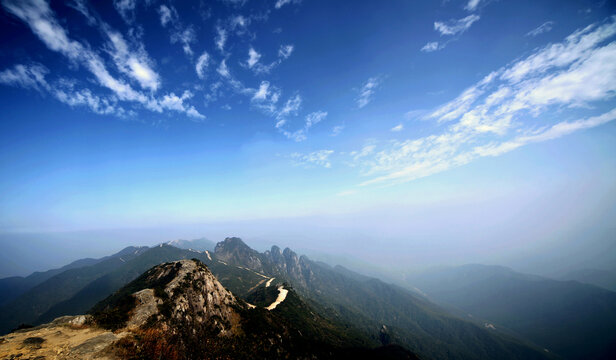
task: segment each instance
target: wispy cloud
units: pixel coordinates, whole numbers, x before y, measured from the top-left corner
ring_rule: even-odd
[[[138,82],[142,88],[149,89],[155,91],[160,87],[160,75],[154,71],[152,67],[153,61],[151,60],[142,46],[136,49],[130,49],[128,44],[124,38],[120,33],[107,28],[105,32],[108,37],[109,41],[108,51],[117,66],[118,70],[132,78]]]
[[[278,58],[267,65],[260,62],[263,56],[256,50],[252,47],[249,48],[248,54],[248,58],[243,66],[247,67],[257,74],[265,74],[270,72],[284,61],[290,57],[294,49],[294,45],[281,45],[278,52]]]
[[[409,181],[460,166],[485,156],[496,156],[528,144],[557,138],[579,130],[597,126],[616,119],[616,108],[596,114],[594,104],[605,104],[616,96],[616,16],[605,23],[592,25],[573,33],[560,43],[552,44],[537,50],[529,56],[490,73],[477,83],[462,92],[458,97],[429,113],[425,118],[451,123],[443,131],[422,137],[379,144],[379,149],[358,158],[364,176],[370,177],[360,185],[383,183],[388,184]],[[595,113],[575,120],[559,120],[550,115],[556,111],[562,112],[572,108],[584,109]]]
[[[79,106],[85,106],[95,113],[103,115],[113,115],[123,117],[130,114],[117,104],[115,99],[108,97],[101,97],[94,94],[88,89],[75,89],[75,81],[71,81],[66,79],[62,79],[53,84],[49,83],[46,78],[49,71],[46,67],[40,64],[35,63],[27,65],[18,64],[13,67],[0,72],[0,84],[36,90],[43,94],[49,94],[58,100],[72,107]]]
[[[331,136],[335,136],[334,137],[339,135],[345,127],[344,125],[338,125],[333,127],[331,132]]]
[[[182,49],[186,55],[191,56],[193,55],[193,51],[191,45],[197,41],[196,34],[192,26],[187,27],[182,30],[177,30],[171,33],[170,39],[172,44],[178,43],[182,45]]]
[[[296,153],[292,153],[290,156],[294,161],[296,165],[301,165],[309,167],[316,166],[320,166],[326,168],[331,168],[332,166],[331,162],[329,159],[334,152],[333,150],[320,150],[312,152],[306,154]]]
[[[391,128],[391,131],[394,132],[399,132],[403,130],[404,129],[404,125],[403,124],[399,124]]]
[[[86,0],[74,0],[72,1],[67,3],[68,6],[74,9],[79,12],[87,19],[88,23],[88,24],[92,26],[96,24],[96,20],[92,14],[90,13]]]
[[[135,15],[134,12],[137,5],[137,0],[114,0],[113,3],[114,6],[123,19],[128,23],[133,23]]]
[[[221,76],[225,78],[230,78],[231,75],[226,63],[226,61],[224,58],[220,63],[216,71]]]
[[[534,37],[552,30],[554,23],[553,21],[547,21],[542,24],[536,28],[527,33],[526,36],[530,36]]]
[[[305,126],[306,130],[310,128],[323,120],[327,117],[328,113],[323,111],[319,111],[308,114],[306,117],[306,119]]]
[[[469,0],[466,5],[465,8],[467,11],[472,11],[476,10],[476,9],[482,0]]]
[[[249,57],[247,61],[247,64],[249,68],[251,68],[255,66],[259,61],[261,57],[261,53],[260,55],[254,48],[250,47],[249,50]]]
[[[294,49],[294,46],[292,45],[281,45],[279,50],[278,55],[280,58],[285,59],[289,58],[292,53]]]
[[[165,27],[169,24],[177,21],[178,20],[178,16],[177,12],[173,6],[168,6],[164,4],[162,4],[159,8],[158,10],[160,18],[161,26]]]
[[[37,37],[51,50],[61,54],[70,60],[85,67],[94,77],[99,85],[111,91],[119,101],[133,102],[140,104],[146,109],[157,112],[168,110],[180,111],[194,118],[205,118],[194,107],[184,104],[181,109],[176,106],[172,108],[166,106],[165,100],[135,90],[129,83],[112,75],[107,68],[104,61],[99,54],[81,43],[70,38],[67,31],[59,24],[47,2],[43,1],[27,0],[19,1],[14,0],[2,2],[7,11],[26,23]],[[124,53],[113,45],[112,54],[118,55],[116,64],[119,70],[138,82],[144,87],[152,90],[158,87],[158,77],[151,68],[143,54],[136,56],[129,52]],[[113,30],[107,29],[111,35]]]
[[[450,20],[446,22],[440,21],[434,22],[434,29],[442,35],[455,35],[460,34],[464,32],[469,29],[472,25],[481,18],[477,15],[473,14],[464,18],[456,20]]]
[[[277,0],[274,6],[276,9],[280,9],[283,6],[289,4],[298,4],[302,1],[300,0]]]
[[[217,26],[216,31],[217,35],[215,41],[217,48],[222,52],[224,52],[224,48],[227,40],[227,33],[226,29]]]
[[[302,97],[298,94],[297,94],[287,100],[282,107],[277,108],[270,102],[270,107],[267,108],[276,120],[275,128],[286,137],[295,141],[300,142],[306,140],[308,132],[312,127],[321,122],[327,117],[328,113],[324,111],[317,111],[306,115],[303,126],[294,130],[288,130],[289,126],[289,122],[288,119],[297,116],[302,104]],[[257,93],[265,95],[267,92],[267,87],[263,90],[264,85],[263,81]],[[275,96],[276,101],[280,95],[278,91]],[[265,85],[269,86],[269,82]]]
[[[195,66],[195,69],[197,74],[200,79],[205,79],[205,72],[209,65],[210,59],[209,53],[205,52],[201,55],[200,55]]]
[[[181,22],[176,9],[171,5],[162,4],[157,10],[160,18],[160,22],[163,27],[168,27],[170,32],[170,40],[172,44],[180,44],[185,54],[192,58],[193,52],[191,45],[197,41],[195,30],[191,25],[186,26]]]
[[[481,18],[478,15],[472,14],[461,19],[454,19],[447,21],[438,21],[434,22],[434,30],[438,32],[442,36],[450,37],[444,41],[431,41],[425,44],[420,50],[420,51],[428,53],[444,49],[450,42],[455,41],[477,21]]]
[[[378,77],[372,77],[367,80],[362,86],[359,90],[359,95],[356,100],[358,108],[363,108],[372,101],[376,88],[380,85],[381,79]]]
[[[423,52],[433,52],[438,50],[443,47],[440,47],[438,42],[434,41],[436,42],[429,42],[424,45],[420,50]]]

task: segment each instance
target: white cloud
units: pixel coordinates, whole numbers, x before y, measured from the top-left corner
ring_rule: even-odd
[[[276,114],[277,118],[283,118],[290,115],[296,115],[298,111],[301,107],[302,100],[301,96],[298,94],[287,100],[282,109]]]
[[[287,4],[298,4],[302,1],[300,0],[277,0],[274,6],[276,9],[280,9],[283,6]]]
[[[44,76],[50,72],[47,68],[40,64],[23,65],[21,64],[16,65],[11,69],[7,69],[1,72],[0,73],[0,83],[18,87],[35,89],[40,91],[47,89],[48,86]]]
[[[542,24],[538,27],[532,30],[525,35],[534,37],[547,32],[551,31],[554,24],[554,22],[552,21],[547,21]]]
[[[282,58],[283,59],[287,59],[292,53],[294,49],[294,46],[292,45],[281,45],[280,50],[279,48],[278,56]]]
[[[371,102],[376,89],[380,83],[380,79],[377,77],[372,77],[364,83],[359,91],[359,95],[357,99],[356,98],[358,108],[362,108],[366,106],[370,102]]]
[[[86,3],[86,0],[72,0],[74,1],[68,3],[67,5],[81,13],[86,18],[89,25],[94,25],[96,24],[96,20],[91,14]]]
[[[222,52],[224,52],[224,48],[227,40],[227,32],[224,28],[218,27],[216,28],[217,34],[215,41],[217,48]]]
[[[113,4],[116,9],[121,16],[126,22],[131,23],[134,19],[134,11],[137,4],[137,0],[113,0]]]
[[[296,94],[287,100],[282,107],[277,108],[272,101],[273,96],[270,96],[269,104],[260,107],[277,119],[275,128],[286,137],[297,142],[303,141],[307,139],[307,134],[312,127],[326,118],[328,113],[324,111],[316,111],[306,115],[304,125],[300,128],[294,131],[290,131],[286,129],[289,123],[288,118],[297,116],[302,104],[302,99],[300,95]],[[260,87],[255,95],[256,99],[261,101],[267,97],[269,84],[266,82],[262,82]],[[277,100],[281,93],[277,92],[274,100]]]
[[[290,56],[294,49],[294,45],[281,45],[278,52],[278,59],[268,64],[262,64],[260,61],[263,56],[254,49],[255,48],[249,47],[249,57],[244,66],[246,66],[250,69],[257,74],[261,74],[268,73],[273,69],[279,65]]]
[[[229,21],[229,25],[230,29],[235,31],[241,34],[245,32],[247,27],[250,23],[250,19],[245,17],[241,15],[236,15],[231,17]]]
[[[25,22],[33,32],[50,50],[58,52],[73,62],[84,66],[94,77],[99,85],[111,91],[119,101],[135,102],[140,104],[151,111],[162,112],[165,108],[158,99],[135,90],[126,82],[111,75],[105,65],[104,61],[96,52],[76,41],[69,38],[67,31],[59,24],[47,2],[39,0],[14,0],[2,2],[5,9]],[[121,72],[136,80],[143,86],[150,89],[157,88],[158,77],[147,64],[143,54],[136,55],[130,52],[123,53],[120,51],[117,64]],[[184,107],[184,111],[188,116],[203,117],[193,107]]]
[[[482,0],[469,0],[465,7],[466,10],[469,11],[474,11],[477,7],[481,1]]]
[[[193,28],[190,26],[182,30],[178,30],[171,33],[171,42],[172,44],[176,43],[180,43],[186,55],[191,56],[193,55],[193,51],[191,47],[191,44],[196,42],[197,40],[195,32]]]
[[[439,50],[439,43],[437,42],[429,42],[423,46],[420,50],[423,52],[431,52]]]
[[[47,68],[40,64],[35,63],[28,65],[18,64],[11,68],[0,72],[0,84],[25,88],[34,89],[42,93],[49,93],[58,100],[72,107],[77,106],[85,106],[95,113],[103,115],[109,115],[124,116],[128,113],[113,99],[100,97],[95,95],[88,89],[75,90],[73,81],[62,80],[55,84],[48,83],[45,77],[50,72]]]
[[[226,64],[226,60],[223,59],[219,65],[219,66],[217,69],[218,74],[225,78],[230,78],[230,72]]]
[[[159,75],[151,68],[152,61],[142,47],[136,50],[131,50],[121,34],[110,29],[106,29],[106,34],[109,39],[108,51],[112,57],[118,69],[138,82],[142,88],[146,88],[155,91],[160,87],[160,80]]]
[[[294,160],[297,165],[301,165],[309,167],[314,166],[321,166],[327,168],[331,168],[332,164],[331,163],[330,156],[335,152],[332,150],[318,150],[307,154],[293,153],[290,157]]]
[[[187,90],[181,95],[183,96],[178,96],[173,93],[164,96],[160,102],[160,106],[164,109],[174,110],[179,112],[183,112],[192,117],[198,119],[205,119],[205,116],[201,114],[191,105],[186,104],[185,101],[193,97],[193,94]]]
[[[612,17],[609,21],[601,25],[592,25],[575,32],[560,43],[552,44],[536,50],[530,55],[493,72],[465,90],[456,98],[427,114],[425,118],[450,123],[446,128],[436,127],[444,130],[422,137],[378,144],[378,149],[361,156],[361,152],[351,153],[352,159],[360,166],[362,174],[369,178],[360,185],[406,182],[460,166],[485,156],[497,156],[525,145],[557,138],[574,132],[603,124],[616,119],[616,110],[611,102],[616,95],[616,17]],[[563,120],[571,108],[587,112],[588,116],[573,121]],[[605,106],[598,105],[608,105],[608,111],[600,112]]]
[[[159,7],[158,12],[159,12],[161,25],[165,28],[169,23],[177,21],[178,17],[178,16],[177,12],[173,6],[167,6],[163,4]]]
[[[434,29],[442,35],[453,35],[460,34],[464,32],[470,28],[472,24],[481,18],[477,15],[473,14],[464,18],[456,20],[451,20],[447,22],[434,22]]]
[[[270,83],[266,81],[262,81],[260,85],[258,90],[257,90],[252,98],[253,101],[259,101],[266,100],[268,95],[269,95],[269,89]]]
[[[197,74],[200,79],[205,79],[205,72],[207,68],[209,65],[209,58],[210,60],[209,53],[205,52],[201,55],[200,55],[196,63],[195,68]]]
[[[247,64],[249,68],[251,68],[256,64],[258,63],[260,58],[261,58],[261,54],[258,53],[254,48],[250,47],[249,50],[249,57],[247,61]]]
[[[337,125],[332,128],[331,136],[337,136],[341,133],[345,126],[343,125]]]
[[[404,128],[403,123],[402,125],[401,123],[391,128],[391,131],[394,132],[399,132],[403,130]]]
[[[306,121],[305,126],[306,130],[325,119],[327,117],[328,113],[323,111],[318,111],[316,112],[310,113],[310,114],[306,116]]]

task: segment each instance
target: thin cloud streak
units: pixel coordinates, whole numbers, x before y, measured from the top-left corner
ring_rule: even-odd
[[[370,178],[359,185],[392,184],[406,182],[457,167],[486,156],[497,156],[528,144],[558,138],[580,130],[598,126],[616,119],[616,109],[572,121],[562,121],[546,126],[546,115],[561,108],[573,108],[588,109],[596,103],[613,99],[616,94],[616,41],[612,40],[616,33],[616,17],[601,25],[592,25],[573,33],[562,42],[545,46],[529,56],[491,73],[474,85],[465,90],[456,98],[428,114],[424,118],[451,123],[444,131],[416,139],[398,140],[380,146],[380,150],[370,149],[370,153],[358,152],[351,160],[362,169],[362,175]]]

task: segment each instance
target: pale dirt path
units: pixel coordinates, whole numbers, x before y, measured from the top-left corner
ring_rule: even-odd
[[[288,293],[288,290],[283,288],[283,286],[279,286],[278,289],[279,293],[277,299],[270,305],[265,309],[272,311],[274,309],[281,303],[285,300]]]
[[[271,282],[276,278],[270,278],[267,282],[265,286],[265,287],[269,287],[271,284]]]

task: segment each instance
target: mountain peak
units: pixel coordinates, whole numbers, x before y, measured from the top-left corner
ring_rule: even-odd
[[[243,242],[240,238],[234,237],[228,237],[223,241],[218,243],[215,248],[215,255],[221,260],[233,265],[240,265],[245,266],[253,270],[259,271],[263,271],[263,263],[261,259],[261,254],[251,248]]]
[[[217,333],[222,335],[235,334],[239,328],[236,310],[246,306],[238,301],[214,276],[204,264],[195,259],[169,262],[154,267],[93,308],[94,320],[103,327],[114,330],[120,328],[137,329],[152,323],[160,324],[164,328],[174,329],[179,324],[192,327],[200,327],[206,324]]]

